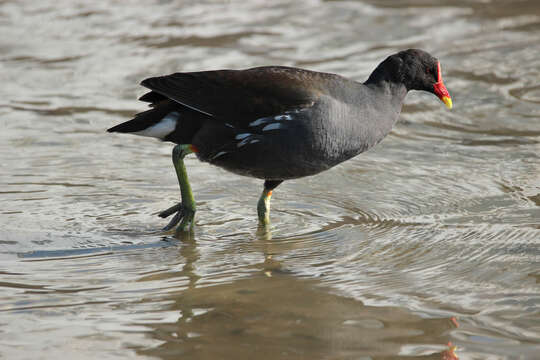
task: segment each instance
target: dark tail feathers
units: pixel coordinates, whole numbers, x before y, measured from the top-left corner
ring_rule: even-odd
[[[133,119],[115,126],[107,129],[108,132],[112,132],[129,133],[142,131],[160,122],[169,113],[175,110],[176,107],[174,102],[170,101],[168,102],[164,102],[153,108],[149,110],[136,114]]]

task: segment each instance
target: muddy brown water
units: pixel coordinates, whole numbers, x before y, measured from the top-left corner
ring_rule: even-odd
[[[239,1],[16,1],[0,1],[0,357],[7,359],[119,359],[127,357],[169,359],[433,359],[450,358],[449,342],[460,359],[540,359],[540,3],[536,1]],[[137,83],[145,77],[172,72],[278,64],[335,72],[361,81],[389,54],[411,46],[426,49],[441,59],[446,84],[456,105],[450,112],[430,94],[409,93],[400,122],[378,147],[318,176],[283,183],[274,193],[271,231],[258,231],[255,206],[262,184],[257,180],[239,177],[189,158],[187,164],[198,207],[195,234],[176,238],[156,233],[165,222],[155,214],[177,201],[178,190],[170,158],[171,145],[145,138],[104,133],[106,129],[145,107],[135,99],[144,92]]]

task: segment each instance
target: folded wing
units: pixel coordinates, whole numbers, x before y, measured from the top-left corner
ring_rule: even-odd
[[[320,95],[320,91],[315,84],[320,84],[321,77],[330,77],[335,75],[314,72],[284,67],[264,67],[244,70],[225,70],[179,73],[146,79],[140,84],[153,91],[142,96],[140,100],[154,102],[170,99],[186,107],[220,120],[239,125],[244,125],[258,118],[282,113],[290,109],[311,104],[317,101]]]

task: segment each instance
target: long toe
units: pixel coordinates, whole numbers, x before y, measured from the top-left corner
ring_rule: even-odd
[[[180,212],[183,208],[183,206],[181,202],[159,213],[158,216],[162,218],[166,218],[171,215],[175,213]]]
[[[195,211],[191,209],[184,208],[182,212],[181,221],[181,223],[177,226],[176,230],[176,234],[178,234],[186,231],[190,231],[193,229],[194,223]]]
[[[181,221],[184,216],[184,214],[183,210],[179,210],[170,221],[162,230],[164,231],[168,231],[172,229]]]

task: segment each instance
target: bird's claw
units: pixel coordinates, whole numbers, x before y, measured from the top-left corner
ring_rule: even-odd
[[[181,202],[179,202],[173,206],[159,213],[158,216],[162,218],[166,218],[174,213],[177,213],[183,210],[183,206]]]
[[[186,230],[187,225],[192,228],[195,211],[186,208],[181,204],[183,203],[179,203],[159,213],[158,216],[165,218],[173,214],[174,214],[173,218],[170,221],[162,230],[164,231],[168,231],[172,229],[180,223],[176,231],[177,233]]]
[[[183,216],[184,216],[183,212],[181,210],[177,212],[171,220],[162,230],[164,231],[168,231],[172,229],[181,221]]]

